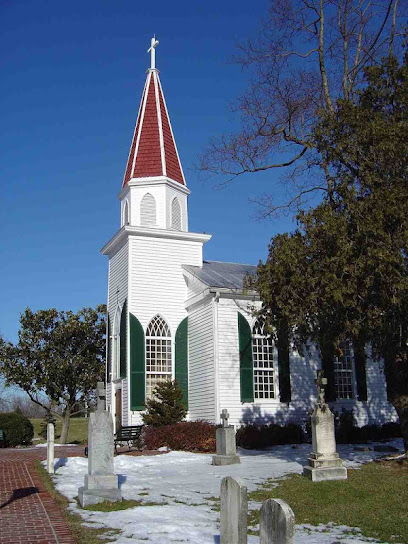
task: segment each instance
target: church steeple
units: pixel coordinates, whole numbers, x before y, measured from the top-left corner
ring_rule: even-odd
[[[154,37],[151,41],[151,46],[148,51],[151,56],[151,66],[148,70],[146,81],[142,97],[125,173],[122,187],[124,187],[131,181],[140,179],[165,177],[185,186],[186,184],[173,133],[158,72],[155,66],[155,51],[159,42]]]

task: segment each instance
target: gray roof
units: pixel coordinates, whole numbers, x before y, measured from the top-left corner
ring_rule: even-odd
[[[247,274],[254,275],[257,267],[253,265],[226,262],[210,261],[203,261],[203,266],[200,267],[188,265],[184,265],[183,268],[194,275],[201,281],[210,287],[219,288],[223,288],[239,290],[243,290],[243,280]]]

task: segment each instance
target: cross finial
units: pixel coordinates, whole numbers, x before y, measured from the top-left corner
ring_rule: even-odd
[[[318,397],[317,402],[320,406],[325,404],[325,395],[324,386],[327,385],[327,378],[324,377],[324,372],[325,371],[321,370],[317,372],[317,378],[315,381],[316,385],[317,383],[318,391]]]
[[[151,55],[151,69],[155,69],[155,49],[159,43],[159,42],[154,36],[151,40],[151,47],[149,48],[147,52],[149,53],[150,51]]]
[[[222,420],[222,426],[224,427],[228,427],[228,422],[229,414],[227,410],[228,409],[223,409],[220,416]]]

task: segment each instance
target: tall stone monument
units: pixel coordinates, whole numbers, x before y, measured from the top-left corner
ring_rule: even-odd
[[[122,499],[120,491],[118,487],[118,476],[113,472],[114,468],[114,447],[113,424],[112,415],[104,409],[105,405],[105,391],[102,383],[98,383],[97,396],[97,411],[90,414],[89,422],[88,441],[88,473],[84,478],[84,486],[78,489],[78,495],[81,506],[86,506],[106,501],[115,502]]]
[[[213,456],[212,460],[212,464],[217,466],[235,464],[240,463],[240,459],[236,452],[236,443],[235,430],[233,426],[228,425],[228,421],[229,415],[227,410],[223,408],[221,415],[222,423],[222,427],[216,430],[216,455]]]
[[[308,459],[308,465],[303,468],[303,474],[313,481],[336,480],[347,479],[347,470],[343,465],[336,450],[334,423],[334,416],[329,407],[325,402],[324,389],[324,385],[327,385],[327,380],[324,376],[323,371],[319,371],[316,382],[318,387],[318,398],[315,408],[311,417],[312,437],[312,451]]]

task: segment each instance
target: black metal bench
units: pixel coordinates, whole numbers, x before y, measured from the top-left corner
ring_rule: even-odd
[[[114,437],[115,453],[118,445],[126,441],[130,452],[131,450],[131,446],[136,442],[138,448],[140,451],[141,443],[141,436],[144,425],[137,425],[135,426],[124,426],[120,427]]]

